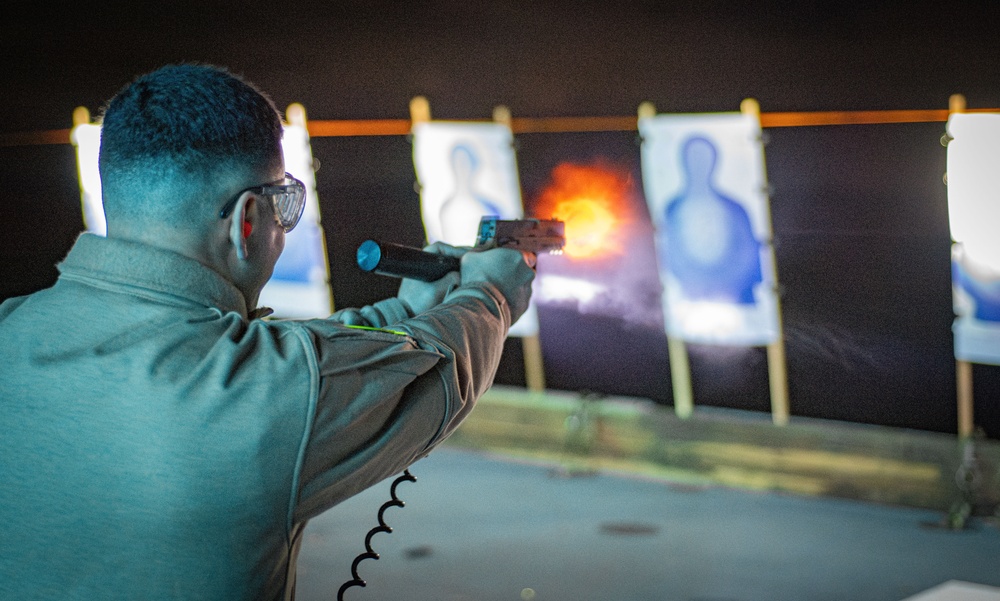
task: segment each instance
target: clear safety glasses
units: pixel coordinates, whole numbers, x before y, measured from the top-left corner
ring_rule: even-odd
[[[303,213],[305,204],[305,186],[301,181],[286,172],[284,178],[275,182],[246,188],[237,193],[232,200],[227,203],[220,213],[220,218],[227,218],[232,211],[239,197],[246,192],[252,192],[258,195],[270,197],[276,219],[286,233],[290,232],[298,223]]]

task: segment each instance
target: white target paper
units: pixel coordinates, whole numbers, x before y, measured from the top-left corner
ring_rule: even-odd
[[[440,241],[457,246],[475,245],[479,222],[483,216],[497,216],[503,219],[518,219],[523,217],[523,208],[511,129],[501,123],[481,122],[466,123],[433,121],[415,124],[413,131],[413,153],[415,170],[420,192],[422,217],[428,242]],[[526,336],[538,334],[536,309],[533,302],[528,310],[512,328],[510,334],[514,336]]]
[[[638,120],[642,141],[641,161],[645,194],[656,233],[658,264],[664,289],[663,304],[667,335],[692,343],[731,345],[766,345],[778,339],[779,326],[770,222],[763,149],[759,119],[738,112],[700,115],[662,115]]]
[[[274,274],[261,293],[260,304],[274,309],[276,317],[304,318],[329,316],[333,307],[332,294],[329,284],[329,271],[323,233],[320,224],[320,213],[309,137],[304,127],[296,125],[285,125],[283,147],[286,170],[305,183],[307,199],[303,217],[294,230],[286,235],[285,248],[275,268]],[[100,125],[84,124],[73,128],[71,139],[77,149],[78,167],[84,222],[87,231],[104,236],[107,232],[98,166],[98,156],[100,144]]]
[[[955,355],[957,359],[971,362],[1000,365],[1000,238],[997,227],[1000,220],[1000,114],[977,113],[973,114],[951,114],[946,129],[951,139],[947,147],[947,188],[951,234],[954,241],[952,253],[953,297],[956,319],[953,325]]]

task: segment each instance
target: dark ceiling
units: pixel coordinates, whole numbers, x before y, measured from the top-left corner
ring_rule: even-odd
[[[269,90],[279,106],[301,101],[316,119],[407,117],[407,101],[417,93],[429,96],[435,114],[456,118],[487,116],[493,104],[508,104],[516,116],[632,115],[640,101],[651,100],[664,111],[731,111],[748,95],[760,100],[763,111],[945,108],[950,93],[965,93],[971,106],[999,106],[1000,11],[995,2],[840,2],[769,0],[754,2],[636,0],[629,3],[553,0],[532,2],[440,0],[429,2],[346,1],[226,2],[180,0],[159,2],[20,3],[5,10],[6,27],[0,42],[8,87],[3,96],[4,131],[67,127],[72,108],[81,104],[95,109],[133,76],[167,62],[187,60],[223,64]]]

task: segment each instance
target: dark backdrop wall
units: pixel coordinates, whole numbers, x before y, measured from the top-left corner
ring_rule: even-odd
[[[561,1],[513,2],[215,2],[182,0],[159,3],[92,3],[72,7],[22,4],[5,9],[0,61],[6,84],[0,98],[0,133],[69,128],[74,107],[84,105],[94,111],[135,75],[169,62],[196,61],[224,65],[268,90],[279,107],[301,101],[312,119],[406,118],[411,97],[426,95],[436,118],[489,118],[493,106],[505,103],[517,117],[632,115],[644,99],[669,112],[729,111],[747,96],[758,99],[764,111],[904,109],[946,108],[949,94],[963,93],[970,107],[1000,107],[1000,11],[993,2],[847,4],[821,1],[701,2],[640,1],[624,4]],[[766,149],[788,351],[792,414],[942,431],[956,429],[947,212],[941,123],[769,129]],[[408,139],[404,137],[314,138],[312,150],[323,166],[317,175],[337,306],[358,305],[394,293],[395,282],[358,273],[352,262],[354,248],[367,236],[420,245],[423,236]],[[68,145],[0,147],[0,224],[0,300],[52,285],[57,264],[82,228],[74,150]],[[670,403],[669,373],[663,331],[620,318],[549,307],[541,315],[548,381],[552,388],[641,396]],[[637,186],[630,211],[643,214],[635,132],[518,135],[522,187],[529,212],[557,163],[607,161],[631,173]],[[693,347],[692,362],[697,403],[762,411],[769,407],[763,351]],[[1000,376],[996,367],[975,367],[977,421],[992,438],[1000,437]],[[518,342],[512,339],[498,380],[523,383]],[[656,277],[636,262],[603,264],[606,271],[634,270],[636,279]],[[653,240],[638,236],[631,256],[646,254]]]

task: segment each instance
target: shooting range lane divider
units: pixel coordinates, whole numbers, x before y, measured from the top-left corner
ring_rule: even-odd
[[[976,439],[972,466],[977,479],[969,485],[961,476],[968,473],[965,452],[968,446],[951,434],[794,416],[786,426],[777,428],[760,412],[707,406],[687,419],[677,416],[670,408],[642,398],[590,395],[554,390],[538,396],[515,387],[494,385],[480,400],[469,418],[443,445],[551,467],[561,474],[615,473],[701,488],[715,486],[855,500],[934,510],[944,519],[957,499],[967,499],[984,522],[1000,525],[993,516],[1000,496],[1000,474],[987,467],[1000,464],[1000,441]]]

